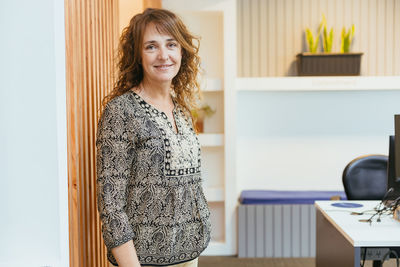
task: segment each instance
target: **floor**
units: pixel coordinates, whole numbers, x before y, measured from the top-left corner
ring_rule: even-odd
[[[228,257],[224,256],[201,256],[199,259],[199,267],[315,267],[315,258],[292,258],[288,259],[276,258],[238,258],[235,256]]]
[[[234,256],[229,257],[223,256],[201,256],[199,259],[199,267],[315,267],[315,258],[284,258],[286,259],[278,258],[238,258]],[[396,260],[391,260],[387,261],[383,264],[383,267],[396,267]],[[372,261],[366,261],[364,267],[372,267]]]
[[[199,263],[198,267],[315,267],[315,258],[238,258],[235,256],[201,256],[199,259]],[[391,260],[384,263],[383,267],[396,267],[396,260]],[[372,267],[372,262],[366,262],[364,266],[367,267]],[[108,267],[114,267],[111,263]]]

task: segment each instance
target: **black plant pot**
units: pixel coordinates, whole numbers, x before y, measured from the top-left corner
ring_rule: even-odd
[[[297,60],[298,76],[350,76],[360,75],[360,71],[361,57],[364,53],[310,53],[301,53],[297,55]]]

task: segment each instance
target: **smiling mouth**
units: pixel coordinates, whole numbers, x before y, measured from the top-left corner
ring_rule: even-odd
[[[165,70],[173,66],[173,64],[164,64],[162,65],[157,65],[154,67],[161,70]]]

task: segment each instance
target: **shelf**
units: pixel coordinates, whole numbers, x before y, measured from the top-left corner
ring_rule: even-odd
[[[215,188],[206,188],[204,192],[207,200],[209,202],[220,202],[224,201],[225,197],[224,196],[224,190],[221,186],[221,188],[217,188],[213,187]]]
[[[223,91],[222,88],[222,83],[221,79],[215,78],[207,78],[202,81],[200,85],[201,91],[206,92],[218,92]]]
[[[235,87],[237,91],[320,91],[363,90],[400,90],[400,76],[330,76],[328,77],[324,76],[318,77],[312,76],[314,77],[276,77],[254,78],[237,78],[236,81]]]
[[[222,134],[205,134],[203,133],[198,135],[199,141],[201,145],[202,146],[206,147],[210,147],[223,146],[224,144],[224,139],[223,141],[224,135]]]

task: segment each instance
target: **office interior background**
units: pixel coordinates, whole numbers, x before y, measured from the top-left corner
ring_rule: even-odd
[[[205,121],[204,132],[201,136],[205,192],[212,212],[213,236],[205,255],[237,255],[237,209],[240,192],[247,189],[293,190],[343,190],[341,175],[345,165],[357,156],[368,154],[388,154],[388,137],[394,133],[393,114],[400,114],[400,0],[394,0],[187,0],[140,1],[136,0],[66,0],[18,1],[2,0],[0,4],[0,71],[1,75],[0,106],[0,200],[2,213],[0,223],[0,266],[108,266],[101,237],[95,197],[95,150],[94,141],[101,100],[111,89],[114,79],[114,61],[119,35],[132,16],[147,7],[163,7],[178,13],[193,32],[202,37],[200,53],[205,74],[202,81],[204,101],[217,111],[213,116]],[[355,36],[351,51],[363,53],[360,76],[312,77],[298,77],[296,67],[296,54],[307,51],[303,30],[309,26],[315,33],[324,12],[328,26],[335,29],[333,50],[338,52],[341,28],[355,26]]]

